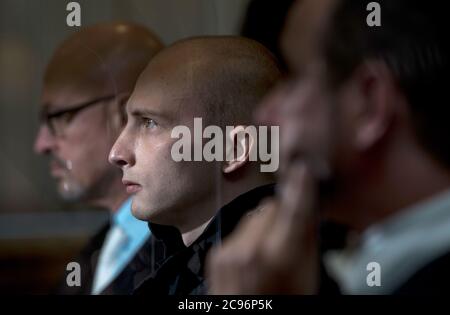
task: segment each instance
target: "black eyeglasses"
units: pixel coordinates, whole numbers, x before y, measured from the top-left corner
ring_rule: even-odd
[[[41,121],[45,123],[48,127],[52,135],[58,136],[62,135],[64,131],[72,119],[81,111],[90,107],[112,99],[116,97],[116,95],[111,95],[102,97],[80,104],[72,106],[72,108],[56,111],[52,113],[48,113],[45,109],[41,114]]]

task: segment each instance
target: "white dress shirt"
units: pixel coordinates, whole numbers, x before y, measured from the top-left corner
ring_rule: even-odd
[[[325,254],[324,262],[328,272],[338,283],[343,294],[389,294],[395,291],[413,275],[429,263],[450,251],[450,190],[415,205],[366,230],[359,241],[357,246],[339,251],[331,251]],[[380,267],[381,286],[369,286],[366,280],[370,272],[367,267],[370,262],[377,262]]]
[[[94,277],[92,294],[96,295],[101,293],[121,272],[132,259],[150,236],[150,231],[148,227],[147,222],[138,220],[131,215],[131,199],[130,197],[113,216],[111,227],[106,236],[99,257]]]

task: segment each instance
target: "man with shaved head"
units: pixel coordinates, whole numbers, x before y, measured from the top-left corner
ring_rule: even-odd
[[[259,205],[260,201],[274,192],[272,174],[261,172],[259,161],[251,161],[249,157],[256,148],[257,139],[250,135],[239,138],[246,126],[252,125],[252,112],[266,92],[277,82],[281,75],[276,60],[263,46],[254,41],[238,37],[203,37],[184,40],[176,43],[160,53],[151,61],[140,77],[127,105],[128,122],[111,151],[109,160],[123,170],[123,182],[133,194],[132,211],[137,218],[148,221],[156,244],[163,247],[166,254],[158,264],[159,268],[140,287],[135,293],[176,294],[201,294],[206,292],[203,271],[204,259],[210,247],[218,242],[231,231],[242,216]],[[201,118],[205,126],[215,126],[224,131],[223,139],[216,135],[215,140],[232,140],[233,144],[224,154],[232,157],[224,160],[213,160],[199,159],[175,161],[172,149],[178,138],[173,131],[179,126],[184,126],[192,135],[196,134],[194,120]],[[188,142],[188,150],[201,150],[203,143],[198,143]]]
[[[42,97],[42,122],[35,143],[35,152],[51,157],[51,174],[56,179],[58,191],[63,199],[109,210],[111,214],[111,222],[105,225],[84,250],[77,261],[81,266],[81,286],[70,287],[64,282],[63,293],[97,294],[104,293],[130,293],[134,286],[133,279],[136,273],[145,271],[139,252],[140,248],[146,243],[149,233],[144,223],[137,220],[131,215],[127,194],[121,182],[121,174],[108,163],[108,153],[126,121],[124,106],[131,93],[138,77],[150,60],[163,46],[157,36],[142,26],[128,23],[114,22],[87,27],[69,37],[55,52],[45,72]]]

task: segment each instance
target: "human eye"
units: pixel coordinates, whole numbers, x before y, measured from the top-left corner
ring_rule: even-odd
[[[63,113],[58,114],[54,115],[50,115],[50,117],[49,119],[53,125],[61,126],[65,126],[70,123],[73,118],[74,114],[70,112],[65,112]]]
[[[60,116],[58,118],[61,122],[68,123],[74,118],[75,114],[74,112],[67,112],[65,113],[64,113]]]
[[[142,117],[141,119],[142,125],[145,129],[152,129],[156,128],[158,124],[157,124],[155,120],[151,118]]]

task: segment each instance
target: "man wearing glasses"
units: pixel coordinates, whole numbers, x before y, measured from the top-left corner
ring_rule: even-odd
[[[127,23],[107,23],[85,28],[68,38],[55,52],[45,72],[42,97],[41,122],[35,143],[35,151],[39,154],[50,156],[51,175],[56,179],[58,192],[64,200],[83,203],[89,206],[108,209],[111,213],[111,219],[91,241],[83,251],[77,261],[81,267],[81,287],[70,287],[64,283],[60,293],[77,294],[126,294],[131,292],[136,282],[147,273],[149,263],[143,261],[149,233],[145,223],[134,219],[130,212],[130,203],[122,183],[120,171],[108,163],[108,153],[126,121],[124,114],[124,106],[140,73],[151,59],[163,46],[159,39],[151,32],[140,26]]]

